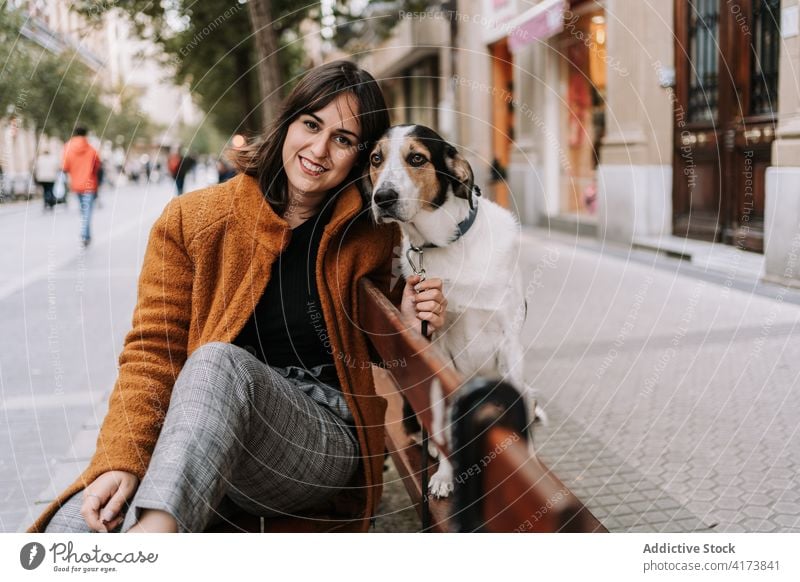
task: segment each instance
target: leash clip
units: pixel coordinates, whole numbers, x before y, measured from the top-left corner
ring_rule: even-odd
[[[414,246],[415,245],[409,243],[409,248],[406,253],[406,257],[415,275],[419,275],[422,282],[426,279],[425,270],[423,266],[424,256],[424,252],[422,248]],[[417,265],[410,254],[415,251],[418,255],[419,261]]]
[[[409,248],[406,253],[406,257],[415,275],[420,276],[420,281],[424,281],[426,279],[425,270],[423,266],[424,256],[424,252],[422,248],[414,246],[413,244],[409,243]],[[421,333],[425,338],[429,338],[428,329],[428,321],[421,321]],[[415,251],[418,255],[419,261],[418,265],[413,261],[411,253]]]

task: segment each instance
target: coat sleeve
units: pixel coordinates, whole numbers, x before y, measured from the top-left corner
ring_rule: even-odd
[[[119,361],[119,375],[109,401],[109,409],[99,433],[96,452],[90,466],[93,475],[112,470],[123,470],[136,474],[141,480],[148,466],[166,414],[174,382],[186,359],[191,309],[193,266],[184,243],[180,201],[177,197],[168,205],[151,230],[139,281],[137,303],[134,311],[131,331],[127,334]]]

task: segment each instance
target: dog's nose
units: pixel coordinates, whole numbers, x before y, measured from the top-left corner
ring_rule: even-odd
[[[399,197],[398,193],[395,189],[388,187],[383,187],[374,193],[374,202],[379,207],[385,209],[396,203]]]

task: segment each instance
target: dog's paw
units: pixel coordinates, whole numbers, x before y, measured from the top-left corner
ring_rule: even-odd
[[[453,478],[454,472],[453,467],[447,458],[441,458],[439,464],[438,469],[430,479],[428,489],[430,495],[437,498],[443,498],[448,496],[454,490]]]
[[[430,478],[428,490],[431,496],[437,498],[444,498],[449,496],[454,490],[454,486],[452,478],[442,476],[437,473]]]

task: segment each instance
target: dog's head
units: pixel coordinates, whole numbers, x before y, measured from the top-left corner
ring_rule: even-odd
[[[419,125],[400,125],[391,127],[376,143],[369,156],[369,162],[361,183],[361,189],[370,204],[373,217],[377,222],[411,222],[419,212],[432,212],[438,210],[451,196],[467,200],[472,208],[474,195],[480,195],[480,191],[474,185],[474,176],[469,164],[455,147],[445,141],[432,129]]]

